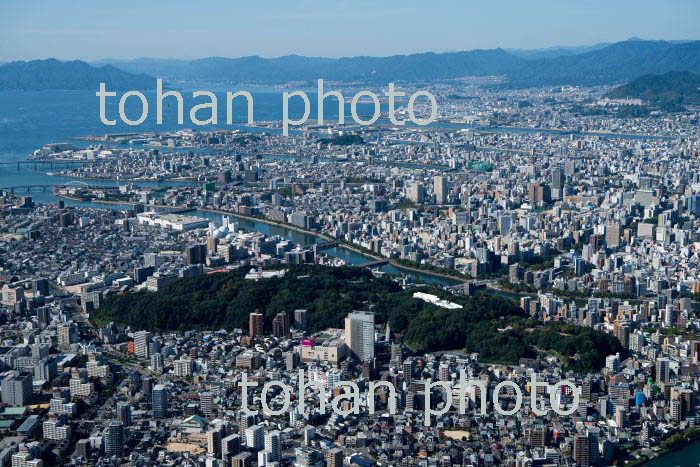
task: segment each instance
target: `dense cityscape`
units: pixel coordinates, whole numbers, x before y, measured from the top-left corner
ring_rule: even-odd
[[[429,126],[307,124],[285,138],[274,121],[249,129],[114,134],[46,145],[29,156],[29,160],[75,182],[54,187],[55,202],[41,204],[21,188],[5,189],[0,201],[2,307],[0,361],[2,391],[0,465],[371,466],[564,466],[632,465],[698,438],[700,375],[700,237],[700,152],[697,108],[677,112],[649,111],[642,100],[609,98],[607,87],[506,90],[444,83],[431,89],[440,101],[439,121]],[[251,221],[308,236],[308,243],[246,227]],[[282,380],[293,392],[286,404],[282,389],[263,384]],[[557,404],[572,409],[565,417],[547,409]],[[355,398],[347,392],[348,380],[363,390]],[[495,409],[518,409],[518,393],[524,409],[505,416]],[[469,321],[471,312],[490,325],[489,329]],[[361,261],[345,260],[337,251],[353,252]],[[592,336],[597,345],[583,344],[578,335]],[[460,374],[482,383],[465,386]],[[532,392],[532,380],[549,384]],[[576,387],[555,387],[563,379]]]

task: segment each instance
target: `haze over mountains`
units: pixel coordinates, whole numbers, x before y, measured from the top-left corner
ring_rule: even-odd
[[[631,80],[643,75],[680,71],[700,72],[700,41],[681,42],[632,39],[612,44],[599,44],[587,47],[562,47],[529,51],[496,49],[441,53],[425,53],[384,57],[370,57],[322,58],[293,55],[268,59],[255,56],[236,58],[211,57],[193,60],[153,59],[147,58],[131,60],[100,60],[93,65],[111,65],[117,68],[87,68],[84,62],[66,62],[58,80],[46,75],[47,65],[45,61],[15,62],[0,66],[0,89],[81,89],[94,89],[99,81],[98,77],[107,74],[115,77],[106,80],[112,88],[127,87],[141,88],[145,84],[143,75],[161,77],[170,82],[185,81],[274,84],[296,81],[314,81],[319,78],[336,81],[386,83],[390,81],[433,81],[472,76],[502,76],[506,86],[519,87],[562,85],[597,85],[618,83]],[[79,69],[83,70],[69,87],[70,76]],[[51,61],[51,67],[60,69],[59,62]],[[120,69],[127,73],[119,76]],[[132,77],[128,73],[140,75]]]

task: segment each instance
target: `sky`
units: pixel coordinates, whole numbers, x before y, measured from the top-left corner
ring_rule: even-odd
[[[236,57],[254,55],[273,57],[291,54],[331,57],[366,55],[381,56],[431,51],[437,52],[497,48],[540,48],[615,42],[631,38],[678,40],[699,39],[700,1],[696,0],[298,0],[264,0],[250,1],[228,0],[67,0],[0,0],[0,62],[46,58],[94,60],[148,57],[189,59],[213,56]]]

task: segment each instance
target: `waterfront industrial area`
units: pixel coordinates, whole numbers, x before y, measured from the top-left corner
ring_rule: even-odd
[[[0,465],[343,466],[573,466],[638,465],[700,438],[698,396],[700,392],[700,147],[697,109],[629,116],[643,101],[606,99],[607,88],[562,87],[507,90],[450,83],[430,89],[440,101],[439,121],[428,126],[393,125],[384,119],[372,126],[309,123],[285,137],[276,122],[254,128],[200,129],[84,135],[39,146],[20,165],[5,167],[17,180],[0,188],[1,344]],[[314,385],[285,408],[279,390],[263,389],[265,382],[282,381],[299,393],[300,368]],[[506,416],[492,408],[515,409],[520,392],[523,406],[578,403],[568,416],[525,410]],[[392,383],[396,394],[380,387],[375,396],[350,397],[341,383],[351,381],[363,389],[380,382]],[[531,379],[552,385],[565,379],[575,383],[573,390],[532,391]],[[224,317],[210,311],[222,293],[233,303]],[[244,379],[258,383],[245,400],[257,415],[242,412]],[[341,416],[319,402],[343,396]],[[485,385],[459,386],[461,372]],[[175,293],[201,302],[167,302]],[[480,329],[469,313],[493,327]],[[412,328],[404,314],[424,322]],[[451,392],[432,383],[452,382]],[[393,395],[399,410],[388,413]]]

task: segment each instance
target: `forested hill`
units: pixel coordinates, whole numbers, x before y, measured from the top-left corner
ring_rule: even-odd
[[[101,82],[107,83],[110,90],[116,89],[121,90],[129,89],[142,90],[155,88],[156,79],[145,74],[134,74],[126,72],[111,65],[95,67],[78,60],[67,62],[51,59],[46,60],[18,61],[0,65],[0,90],[98,90]]]
[[[608,97],[619,98],[634,97],[663,107],[668,106],[700,105],[700,75],[689,72],[670,72],[660,75],[651,74],[643,76],[624,85],[617,87],[608,93]]]
[[[270,333],[274,316],[280,312],[288,313],[292,321],[294,309],[308,309],[310,333],[333,327],[343,327],[343,319],[352,310],[369,310],[375,312],[377,325],[389,323],[392,331],[415,351],[462,350],[479,353],[485,361],[515,364],[520,358],[537,356],[537,351],[553,351],[569,360],[569,368],[581,370],[600,369],[607,354],[624,351],[616,338],[587,328],[554,324],[545,325],[528,319],[524,311],[510,299],[481,293],[475,297],[453,296],[439,289],[422,289],[463,305],[462,309],[445,309],[412,297],[415,290],[403,291],[399,285],[387,278],[376,278],[366,269],[353,267],[295,266],[283,277],[254,281],[244,279],[245,268],[231,272],[180,279],[157,293],[141,292],[110,297],[96,312],[93,318],[99,324],[112,322],[138,330],[160,331],[202,329],[248,329],[248,314],[258,309],[263,310],[265,329]]]

